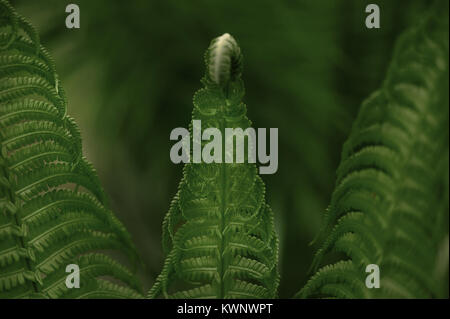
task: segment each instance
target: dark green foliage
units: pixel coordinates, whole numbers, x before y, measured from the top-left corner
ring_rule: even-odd
[[[257,9],[252,2],[237,0],[200,0],[195,3],[173,0],[157,1],[137,0],[131,5],[105,0],[77,0],[82,10],[82,29],[70,30],[63,27],[66,2],[58,0],[10,0],[20,12],[32,20],[58,62],[58,69],[71,101],[70,112],[83,129],[84,152],[99,170],[107,192],[112,195],[111,205],[130,230],[148,267],[143,285],[153,283],[161,263],[159,222],[175,189],[181,168],[168,161],[170,129],[183,125],[191,109],[189,98],[201,74],[200,57],[209,38],[227,31],[239,38],[246,55],[246,103],[251,106],[249,116],[261,127],[280,127],[280,166],[276,175],[264,177],[269,190],[256,189],[251,207],[264,207],[266,201],[274,208],[280,242],[281,298],[289,297],[305,283],[313,249],[307,245],[319,230],[321,213],[329,202],[342,143],[349,133],[361,100],[380,86],[390,60],[395,39],[408,25],[414,28],[400,41],[384,84],[364,103],[342,155],[336,189],[318,242],[322,244],[313,266],[314,271],[324,265],[297,297],[448,297],[448,116],[448,73],[435,61],[448,59],[448,6],[439,10],[440,17],[418,26],[432,0],[401,1],[378,0],[381,10],[381,30],[364,29],[366,1],[305,0],[291,1],[259,0]],[[2,147],[0,166],[0,255],[9,266],[0,265],[0,297],[139,297],[128,288],[136,285],[128,270],[98,250],[105,248],[133,255],[128,235],[110,212],[94,171],[82,156],[79,132],[67,114],[66,103],[51,60],[40,45],[36,33],[2,1],[0,8],[0,143],[14,135],[29,137],[9,143],[13,150]],[[150,295],[173,297],[220,296],[222,276],[210,279],[212,271],[192,272],[198,281],[185,282],[177,272],[185,252],[177,246],[218,243],[214,233],[183,243],[183,226],[201,223],[193,216],[184,217],[180,213],[191,201],[181,201],[195,172],[210,172],[198,163],[196,170],[185,167],[183,180],[164,222],[163,244],[167,253],[180,259],[169,259]],[[85,247],[51,263],[57,270],[37,265],[52,249],[53,242],[65,247],[85,237],[96,237],[96,247]],[[83,278],[112,276],[121,281],[88,280],[82,291],[67,292],[64,288],[65,263],[79,263]],[[234,290],[252,296],[274,296],[265,287],[276,287],[276,273],[271,273],[264,285],[234,281]],[[194,101],[194,116],[198,105],[212,105],[227,92],[207,79]],[[380,263],[382,290],[364,288],[366,263]],[[224,255],[204,248],[186,266],[195,266],[195,261],[214,265]],[[241,196],[260,181],[250,164],[244,174],[230,177],[243,179]],[[267,247],[268,241],[247,243],[258,251],[256,258],[263,258],[260,248]],[[221,84],[240,76],[225,67]],[[221,184],[214,183],[203,195],[211,199]],[[31,214],[35,207],[46,207],[50,203],[58,203],[46,212]],[[216,94],[214,98],[201,99],[206,89]],[[3,254],[8,247],[19,247],[16,254]],[[203,222],[217,225],[220,215]],[[240,102],[244,89],[232,92]],[[58,282],[59,288],[47,288],[51,282]],[[33,183],[42,179],[43,191]],[[229,56],[239,58],[235,47]],[[24,198],[14,195],[22,188]],[[110,234],[98,241],[100,232]],[[277,264],[270,257],[266,265]],[[17,274],[9,270],[20,265]],[[244,118],[241,127],[250,125]],[[48,239],[38,234],[53,234]]]
[[[58,0],[12,0],[13,4],[39,28],[40,34],[57,61],[59,73],[71,102],[69,110],[83,130],[84,152],[98,169],[106,192],[111,195],[114,212],[124,221],[149,269],[145,284],[150,285],[159,273],[163,257],[160,247],[161,232],[159,224],[178,185],[182,165],[175,165],[168,160],[169,147],[168,136],[173,127],[184,126],[192,108],[190,101],[203,71],[201,56],[207,43],[216,35],[228,32],[238,38],[245,55],[245,73],[243,77],[247,92],[244,98],[250,118],[261,127],[279,127],[279,169],[276,174],[265,176],[267,201],[277,214],[276,222],[280,243],[280,271],[283,275],[279,291],[280,297],[291,297],[308,279],[307,271],[314,253],[309,244],[319,230],[322,213],[329,203],[341,150],[362,100],[380,86],[392,55],[393,43],[400,32],[417,21],[426,11],[430,0],[376,0],[382,10],[380,30],[364,28],[365,6],[372,1],[353,0],[287,1],[259,0],[257,8],[251,1],[233,0],[163,1],[133,0],[133,6],[110,0],[76,0],[82,11],[82,27],[76,31],[63,28],[66,2]]]
[[[163,242],[168,254],[162,271],[155,284],[148,294],[151,299],[161,295],[167,298],[272,298],[276,296],[278,281],[277,261],[278,243],[274,228],[272,211],[265,201],[265,188],[262,179],[258,176],[255,164],[243,163],[225,163],[225,150],[222,150],[222,163],[189,163],[185,165],[179,189],[164,220],[163,227]],[[206,74],[203,81],[205,87],[197,92],[194,97],[193,120],[201,120],[202,129],[210,127],[221,128],[223,149],[225,144],[225,128],[249,128],[251,123],[246,116],[246,107],[241,101],[245,91],[241,77],[241,55],[239,47],[231,36],[226,34],[213,40],[206,54]]]
[[[314,271],[331,251],[341,252],[345,257],[337,263],[320,268],[296,297],[381,298],[430,298],[445,297],[448,292],[448,118],[449,114],[448,99],[448,57],[449,53],[448,32],[448,1],[438,1],[428,16],[399,38],[389,70],[381,89],[372,94],[363,104],[342,152],[342,160],[337,172],[337,179],[330,206],[325,215],[325,226],[320,236],[323,243],[316,255],[313,265]],[[365,283],[366,274],[365,269],[368,264],[377,264],[380,269],[380,289],[367,289]]]
[[[136,258],[130,237],[123,226],[107,207],[106,198],[93,167],[82,155],[82,145],[79,131],[74,121],[66,112],[66,97],[56,74],[54,64],[47,51],[40,45],[38,36],[33,27],[14,11],[6,1],[0,0],[0,233],[0,298],[30,297],[35,298],[90,298],[140,297],[140,285],[130,270],[99,250],[111,250],[124,253],[131,262]],[[65,281],[68,274],[65,270],[68,264],[76,264],[80,266],[81,289],[66,289]]]

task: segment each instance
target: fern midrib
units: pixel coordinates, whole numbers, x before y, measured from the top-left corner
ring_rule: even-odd
[[[71,202],[85,205],[95,208],[93,209],[98,209],[98,207],[93,204],[89,203],[86,201],[79,200],[75,199],[64,199],[60,200],[57,200],[52,202],[47,205],[43,206],[29,214],[22,219],[27,220],[31,218],[32,218],[36,215],[43,211],[44,211],[53,206],[56,206],[62,204],[66,202],[70,203]]]
[[[3,230],[10,228],[12,226],[14,226],[13,223],[5,223],[4,225],[0,225],[0,231]]]
[[[225,106],[222,105],[220,115],[221,113],[220,129],[222,133],[222,152],[221,175],[221,198],[222,196],[220,211],[220,226],[221,240],[219,249],[220,255],[220,268],[219,272],[220,280],[220,293],[219,298],[223,299],[225,294],[224,287],[224,273],[225,275],[224,266],[224,258],[223,254],[225,250],[224,244],[225,246],[224,233],[225,227],[224,222],[226,207],[226,190],[227,170],[227,166],[225,162],[225,126],[225,120],[223,115]]]
[[[47,293],[49,291],[56,287],[62,283],[63,283],[66,281],[66,277],[64,276],[62,276],[51,284],[46,286],[42,291]],[[95,269],[100,266],[96,264],[92,264],[94,265],[83,266],[85,267],[80,267],[80,276],[83,269],[83,273],[87,273],[90,271],[88,270]],[[100,265],[103,266],[105,265]]]
[[[64,222],[60,223],[59,223],[43,232],[29,241],[30,244],[35,245],[35,241],[36,242],[46,237],[50,234],[55,232],[57,230],[64,228],[64,227],[72,224],[76,225],[80,223],[81,222],[98,222],[98,220],[92,217],[85,217],[81,218],[77,218],[76,220],[68,220]]]
[[[6,66],[2,66],[0,67],[0,71],[7,72],[8,69],[12,69],[16,68],[25,67],[32,69],[38,73],[44,73],[41,71],[43,70],[39,68],[44,66],[45,65],[40,66],[36,66],[31,64],[21,63],[18,63],[14,64],[9,64]],[[46,71],[50,72],[49,70]]]
[[[42,114],[48,117],[56,117],[48,111],[44,110],[22,109],[24,110],[15,111],[7,113],[1,116],[0,117],[0,121],[3,121],[9,118],[19,117],[24,114],[28,114],[33,113],[38,114]]]
[[[392,212],[404,201],[403,197],[399,194],[403,180],[404,182],[403,176],[408,176],[408,168],[410,167],[409,163],[415,159],[414,152],[415,154],[416,150],[421,148],[417,146],[424,143],[423,139],[430,140],[427,135],[423,136],[420,134],[408,134],[410,141],[410,145],[400,164],[399,163],[400,172],[395,180],[395,198],[399,198],[401,200],[393,202],[386,214],[387,222],[387,226],[386,233],[396,235],[396,226],[392,221],[394,217]],[[429,109],[424,110],[420,108],[414,108],[414,111],[418,113],[419,115],[418,131],[423,131],[428,126],[426,122],[430,120],[423,113],[428,113]],[[390,237],[385,237],[383,235],[381,239],[382,243],[383,253],[380,257],[380,264],[392,255],[392,251],[387,247]],[[439,86],[434,86],[429,93],[429,96],[440,96],[439,92],[440,92]],[[440,83],[446,72],[442,73],[438,80]],[[385,93],[389,98],[389,93],[387,88],[383,88]],[[395,103],[395,107],[406,107],[401,105],[401,103]],[[431,284],[434,286],[433,282],[429,280],[424,288]],[[397,283],[393,278],[391,283]],[[396,98],[391,96],[391,99],[396,100]],[[436,103],[435,100],[429,103]],[[431,292],[436,291],[434,288]],[[409,298],[411,296],[403,296]],[[428,41],[432,41],[430,38]]]
[[[55,131],[47,130],[35,130],[35,131],[23,134],[20,135],[9,139],[4,141],[4,144],[9,144],[21,139],[23,139],[23,138],[35,135],[39,136],[46,135],[51,135],[59,137],[65,140],[69,144],[73,142],[67,137],[61,134],[56,134]]]
[[[392,221],[394,217],[393,213],[401,204],[404,200],[400,195],[401,189],[402,181],[404,181],[403,176],[407,176],[407,169],[411,160],[414,159],[413,154],[415,150],[418,143],[420,144],[420,139],[418,138],[418,134],[414,134],[411,140],[411,146],[405,156],[402,160],[399,165],[401,172],[398,176],[394,181],[394,188],[395,198],[401,199],[392,203],[389,208],[386,214],[387,225],[386,234],[391,234],[396,237],[396,230],[397,226]],[[392,237],[390,236],[380,236],[382,251],[383,252],[380,257],[379,265],[383,264],[383,261],[391,257],[392,253],[391,249],[389,249],[389,242]],[[399,287],[398,292],[409,292],[402,285],[398,286],[398,282],[393,278],[389,280],[389,275],[384,276],[384,281],[389,281],[391,282],[393,286]],[[420,123],[419,127],[423,128],[424,126],[425,117],[421,115]],[[412,298],[412,296],[408,294],[409,295],[403,295],[404,298]]]
[[[115,296],[119,299],[125,298],[124,297],[124,295],[113,291],[107,290],[109,291],[103,291],[93,290],[95,291],[90,291],[84,294],[82,294],[76,297],[76,299],[85,299],[86,297],[93,296],[91,295],[98,297],[94,299],[111,299],[111,296]],[[101,296],[104,296],[101,298],[97,298]]]
[[[63,245],[59,250],[55,251],[50,255],[43,260],[37,265],[36,266],[37,269],[39,269],[44,265],[48,263],[51,260],[55,258],[55,256],[59,255],[63,252],[67,250],[69,250],[73,247],[78,247],[76,246],[81,245],[84,243],[88,243],[92,242],[93,238],[82,238],[77,240],[73,241],[66,245]],[[96,243],[100,243],[101,241],[105,241],[105,239],[103,238],[96,238]]]
[[[16,192],[18,195],[34,187],[35,186],[40,184],[44,182],[45,181],[60,177],[66,176],[67,177],[71,176],[78,177],[79,175],[75,173],[60,173],[58,174],[53,174],[49,176],[47,176],[38,180],[33,183],[27,185]]]
[[[19,210],[18,208],[13,217],[13,221],[15,225],[16,226],[20,229],[22,228],[22,224],[19,216],[20,212],[20,208]],[[13,195],[14,193],[11,189],[11,187],[8,187],[6,191],[8,200],[15,206],[16,206],[17,208],[15,199]],[[26,249],[25,241],[24,240],[22,236],[15,236],[16,242],[18,241],[20,248]],[[29,259],[27,258],[23,258],[25,261],[25,265],[27,269],[31,272],[35,273],[35,271],[32,266]],[[31,281],[31,285],[32,289],[36,292],[39,292],[39,288],[37,284],[33,281]],[[2,169],[3,171],[3,175],[4,177],[8,176],[7,168],[6,167]]]
[[[43,96],[47,96],[48,91],[47,93],[45,90],[42,86],[42,85],[35,84],[31,85],[30,84],[27,84],[23,85],[15,85],[14,87],[7,89],[3,89],[2,95],[4,95],[8,96],[9,94],[13,94],[18,91],[27,90],[42,92]],[[29,77],[24,77],[28,79],[33,79],[32,75]],[[55,97],[59,98],[60,97],[56,94],[53,97]],[[51,87],[49,83],[48,85]],[[56,90],[55,89],[55,94],[56,92]],[[56,101],[55,104],[57,104]]]
[[[44,157],[44,158],[51,155],[67,156],[69,154],[68,153],[60,151],[55,151],[51,152],[46,152],[40,153],[36,155],[28,157],[22,161],[18,162],[10,167],[10,169],[14,169],[21,166],[26,164],[27,163],[32,162],[37,159]]]
[[[20,269],[15,270],[5,273],[0,274],[0,279],[1,277],[5,277],[12,276],[13,275],[22,273],[24,270],[24,268],[20,268]]]

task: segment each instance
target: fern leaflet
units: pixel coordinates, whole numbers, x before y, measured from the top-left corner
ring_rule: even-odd
[[[443,249],[447,256],[447,273],[448,268],[448,191],[443,176],[448,175],[448,54],[448,1],[438,1],[425,19],[398,39],[393,59],[381,89],[372,94],[363,104],[348,139],[343,148],[341,163],[338,169],[336,185],[329,208],[325,216],[325,226],[321,234],[323,242],[315,257],[313,269],[317,269],[324,257],[334,251],[345,255],[345,259],[319,269],[295,297],[380,298],[433,298],[445,296],[445,275],[438,264],[439,256]],[[367,289],[365,282],[367,274],[365,270],[368,264],[377,264],[380,270],[380,289]]]
[[[33,27],[4,0],[0,0],[0,231],[0,298],[90,298],[140,297],[140,285],[131,271],[99,250],[111,250],[124,253],[131,262],[136,256],[130,237],[123,226],[107,207],[106,198],[93,167],[82,155],[82,145],[79,131],[73,119],[66,114],[66,98],[55,71],[54,63],[45,48],[40,45],[38,36]],[[67,289],[65,282],[67,275],[65,271],[68,264],[77,264],[80,269],[80,289]]]
[[[256,164],[244,163],[224,163],[225,151],[222,149],[222,163],[189,163],[184,166],[183,176],[177,193],[163,222],[163,242],[167,255],[162,271],[148,295],[151,298],[162,296],[167,298],[275,298],[278,283],[277,260],[278,243],[274,228],[272,211],[265,202],[264,183],[257,173]],[[246,117],[246,107],[241,101],[244,91],[241,75],[242,56],[238,45],[232,36],[225,34],[213,40],[205,55],[206,74],[202,81],[205,87],[194,95],[192,120],[201,120],[202,126],[219,128],[224,137],[225,128],[240,128],[245,129],[252,124]],[[222,140],[223,148],[226,141]]]

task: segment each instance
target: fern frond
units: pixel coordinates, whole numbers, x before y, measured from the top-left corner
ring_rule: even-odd
[[[148,295],[151,298],[162,297],[169,298],[275,298],[278,284],[277,257],[278,243],[274,228],[272,210],[265,204],[264,183],[257,174],[256,165],[248,163],[225,163],[223,150],[222,155],[222,163],[189,163],[185,165],[179,189],[163,222],[163,248],[168,253],[161,273]],[[243,84],[240,77],[242,56],[235,40],[228,33],[213,40],[206,54],[206,74],[203,80],[205,87],[197,92],[194,97],[193,120],[201,120],[203,127],[217,127],[225,137],[225,127],[247,129],[251,124],[246,115],[246,107],[241,101],[244,91]],[[222,146],[226,145],[223,139]]]
[[[139,284],[131,271],[104,253],[94,253],[99,250],[110,250],[124,254],[132,264],[136,258],[135,249],[125,228],[107,207],[107,200],[96,173],[92,166],[82,155],[82,146],[80,133],[73,119],[66,114],[66,100],[52,60],[46,50],[40,45],[38,36],[33,27],[14,11],[7,1],[0,0],[0,189],[0,298],[110,298],[121,297],[136,298],[141,297]],[[80,268],[80,288],[68,289],[65,284],[67,275],[65,271],[67,264],[77,264]]]
[[[337,172],[337,181],[330,205],[325,216],[325,225],[320,236],[322,243],[313,263],[314,275],[295,297],[382,298],[429,298],[444,297],[441,286],[444,279],[436,276],[436,265],[442,241],[448,241],[448,198],[445,192],[445,176],[448,172],[439,162],[448,167],[448,58],[449,54],[448,33],[448,1],[438,1],[429,14],[421,23],[407,31],[398,40],[393,59],[381,89],[374,93],[364,102],[348,139],[343,148],[341,163]],[[380,288],[366,288],[365,281],[367,274],[364,270],[368,264],[378,264],[380,271]],[[324,257],[334,251],[343,253],[348,260],[325,266],[316,271]]]

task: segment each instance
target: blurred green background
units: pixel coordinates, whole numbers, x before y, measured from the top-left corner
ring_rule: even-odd
[[[280,242],[281,299],[290,297],[306,283],[314,249],[309,244],[317,233],[334,186],[336,169],[340,159],[340,151],[363,99],[380,86],[390,59],[396,37],[406,28],[417,23],[431,1],[419,0],[352,0],[288,1],[284,0],[234,1],[193,0],[189,1],[171,0],[114,1],[108,0],[16,0],[11,2],[39,31],[43,45],[49,49],[55,59],[60,78],[67,93],[69,114],[75,118],[82,131],[85,155],[94,163],[110,199],[112,208],[128,229],[146,265],[141,273],[147,289],[162,267],[161,232],[162,220],[177,189],[182,167],[171,162],[168,154],[173,142],[169,140],[170,131],[176,127],[187,127],[190,120],[193,93],[201,87],[200,80],[204,72],[203,55],[212,38],[228,32],[239,41],[244,56],[244,78],[248,115],[255,127],[279,127],[279,168],[276,174],[262,176],[266,184],[267,201],[274,210]],[[379,4],[381,13],[381,29],[365,29],[365,7],[370,3]],[[68,30],[65,26],[65,7],[70,3],[78,3],[81,13],[81,28]]]

